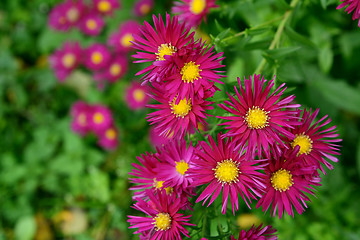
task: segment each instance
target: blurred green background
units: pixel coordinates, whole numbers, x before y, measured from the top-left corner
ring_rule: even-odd
[[[137,213],[129,208],[132,203],[127,177],[135,157],[146,151],[154,151],[148,136],[149,127],[145,117],[149,110],[131,111],[124,101],[125,88],[143,66],[132,64],[125,78],[101,90],[97,88],[90,73],[81,69],[72,74],[64,85],[58,82],[48,64],[48,56],[66,40],[77,40],[83,47],[95,42],[105,42],[110,33],[126,19],[151,20],[151,16],[135,18],[132,12],[134,1],[122,0],[123,8],[110,17],[106,18],[106,28],[98,37],[87,37],[75,29],[67,33],[56,32],[47,26],[48,13],[60,0],[0,0],[0,239],[138,239],[128,228],[125,215]],[[279,239],[325,239],[360,239],[360,134],[360,29],[343,10],[335,10],[339,2],[334,0],[302,0],[293,11],[274,50],[268,50],[280,21],[285,12],[289,10],[289,0],[226,0],[216,2],[220,7],[211,11],[207,23],[200,26],[201,31],[209,36],[217,51],[224,51],[227,77],[220,93],[215,94],[214,100],[225,98],[225,91],[231,91],[237,77],[252,75],[263,58],[267,61],[262,72],[269,80],[276,73],[278,83],[286,82],[288,86],[287,94],[296,94],[296,101],[304,107],[319,108],[321,116],[328,114],[338,128],[342,142],[340,161],[334,164],[335,169],[322,178],[322,186],[316,188],[316,193],[304,214],[275,220],[258,209],[249,210],[244,205],[234,217],[230,214],[219,218],[222,231],[239,231],[239,222],[242,228],[255,217],[262,222],[273,225],[278,229]],[[97,146],[95,137],[91,135],[82,138],[71,131],[69,110],[76,100],[105,104],[112,110],[116,125],[120,131],[120,145],[116,151],[108,152]],[[153,13],[171,12],[172,1],[156,0]],[[211,239],[220,239],[218,229],[212,227]],[[210,130],[217,122],[216,118],[209,118]],[[216,106],[211,114],[216,115],[224,113]],[[246,30],[239,36],[233,35]]]

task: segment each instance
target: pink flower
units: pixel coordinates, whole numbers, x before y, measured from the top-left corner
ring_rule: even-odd
[[[277,148],[276,145],[272,148],[269,164],[265,169],[266,178],[265,179],[266,188],[264,193],[255,208],[262,206],[264,213],[271,207],[271,212],[274,218],[278,212],[279,220],[285,212],[294,217],[293,206],[300,215],[304,211],[304,207],[308,207],[305,202],[310,200],[306,194],[314,195],[312,185],[321,185],[308,179],[306,176],[314,173],[315,166],[304,166],[297,156],[299,149],[297,146],[294,150],[288,150],[284,148]]]
[[[167,137],[162,136],[156,131],[154,127],[151,127],[149,131],[150,144],[151,143],[154,147],[161,147],[167,143],[172,139]]]
[[[111,126],[99,132],[98,135],[99,139],[98,144],[104,148],[110,150],[115,150],[118,145],[118,133],[117,129],[113,126]]]
[[[111,112],[107,107],[100,105],[96,105],[92,106],[92,113],[90,117],[90,121],[89,123],[91,128],[94,132],[98,134],[104,131],[109,128],[113,125],[113,121]]]
[[[148,104],[150,97],[148,96],[149,88],[145,86],[142,86],[140,83],[133,81],[130,86],[126,91],[126,102],[130,109],[134,110],[144,108],[146,104]]]
[[[86,8],[82,1],[83,0],[75,1],[71,0],[67,0],[64,2],[59,4],[52,9],[49,15],[49,25],[54,29],[62,31],[67,31],[70,27],[74,26],[78,23],[82,16]]]
[[[179,100],[175,97],[173,98],[169,98],[159,85],[151,91],[154,93],[150,96],[160,104],[147,105],[150,108],[157,109],[156,111],[151,113],[146,117],[151,125],[155,124],[155,129],[163,136],[177,139],[181,138],[194,129],[198,130],[198,123],[205,125],[207,124],[205,120],[209,115],[205,112],[214,108],[210,105],[214,102],[204,100],[213,94],[209,91],[204,92],[204,98],[200,98],[194,95],[194,99],[184,98]]]
[[[56,76],[61,82],[65,80],[68,75],[79,65],[81,60],[82,50],[78,42],[66,42],[61,48],[61,49],[56,50],[50,57],[50,62],[51,66],[54,70]]]
[[[346,6],[348,7],[345,9],[345,13],[346,11],[349,15],[352,11],[353,13],[352,20],[354,20],[359,19],[358,24],[359,28],[360,26],[360,0],[340,0],[342,3],[336,8],[339,9],[340,9]],[[347,6],[348,5],[350,6]]]
[[[87,104],[81,101],[77,101],[79,102],[74,103],[71,109],[71,115],[73,119],[71,123],[71,127],[73,131],[81,135],[85,135],[86,134],[91,130],[90,125],[90,118],[92,111],[92,107]]]
[[[223,194],[223,201],[221,213],[225,214],[229,197],[232,206],[233,214],[239,209],[239,195],[241,196],[249,208],[250,208],[248,201],[251,203],[251,199],[255,199],[261,196],[261,193],[265,187],[263,181],[265,175],[260,172],[266,164],[263,160],[259,160],[249,159],[243,155],[243,150],[239,151],[236,151],[237,144],[228,140],[224,141],[219,133],[217,142],[210,136],[208,137],[209,145],[204,140],[198,144],[203,148],[197,151],[198,158],[195,158],[193,162],[194,166],[190,171],[194,180],[191,186],[200,186],[205,184],[209,184],[198,197],[196,203],[205,200],[203,204],[210,199],[208,206],[212,204],[219,195],[222,190]]]
[[[135,15],[139,17],[148,15],[153,8],[154,4],[154,0],[139,0],[135,3],[134,10]]]
[[[326,160],[328,159],[334,162],[338,162],[338,160],[334,155],[339,155],[339,146],[336,142],[340,142],[343,140],[337,138],[339,135],[336,130],[336,126],[328,127],[324,127],[331,122],[330,118],[326,119],[327,115],[315,122],[315,119],[319,112],[319,108],[311,114],[311,108],[309,111],[303,110],[302,115],[301,125],[297,126],[293,129],[289,130],[294,134],[294,137],[289,139],[291,147],[294,148],[299,145],[300,149],[299,152],[300,158],[305,164],[310,166],[315,165],[316,169],[320,169],[325,175],[325,172],[321,164],[323,164],[330,169],[333,169],[333,166]]]
[[[106,67],[108,64],[111,58],[111,54],[104,44],[96,43],[84,50],[84,64],[88,69],[93,70],[100,70]]]
[[[283,88],[285,84],[281,84],[272,94],[271,91],[274,85],[274,79],[267,83],[268,80],[260,79],[260,75],[255,75],[249,79],[244,79],[244,87],[239,77],[238,81],[240,88],[240,94],[235,85],[234,87],[237,99],[229,94],[230,100],[223,102],[226,104],[219,104],[220,107],[232,114],[232,116],[220,116],[218,117],[229,121],[220,125],[227,125],[225,128],[229,130],[223,137],[231,137],[241,146],[248,145],[247,153],[252,157],[257,149],[257,155],[262,156],[262,150],[264,150],[265,156],[269,156],[270,148],[269,146],[276,142],[281,146],[286,147],[285,143],[281,139],[281,135],[293,139],[294,135],[288,129],[293,129],[295,125],[299,125],[297,113],[297,110],[289,110],[293,108],[301,107],[299,104],[291,104],[295,97],[294,95],[279,99],[287,87]]]
[[[102,30],[104,26],[104,20],[98,15],[93,13],[89,13],[81,19],[79,26],[80,26],[81,31],[88,35],[94,36],[99,35]]]
[[[150,62],[151,65],[140,71],[136,75],[146,74],[142,78],[145,82],[150,81],[162,81],[165,74],[163,67],[159,67],[154,63],[161,61],[167,61],[174,53],[178,51],[188,43],[193,41],[194,32],[189,34],[189,29],[185,28],[185,24],[178,24],[178,17],[172,17],[168,14],[166,14],[166,23],[165,25],[160,14],[158,19],[154,14],[153,18],[155,29],[147,22],[145,21],[143,26],[140,27],[140,34],[133,34],[134,40],[133,47],[139,51],[132,57],[140,59],[134,62],[137,63]]]
[[[132,48],[134,39],[134,34],[138,33],[140,25],[135,21],[130,20],[123,23],[120,27],[118,31],[113,33],[110,37],[108,41],[108,45],[114,48],[116,52],[128,52],[133,49]]]
[[[211,8],[216,8],[219,6],[215,5],[215,0],[181,0],[181,2],[175,2],[175,6],[172,9],[172,13],[180,15],[179,16],[179,20],[180,22],[184,22],[191,27],[195,27],[199,26],[202,20],[206,22],[206,18],[208,13]]]
[[[275,235],[276,231],[272,226],[268,226],[262,227],[262,224],[256,228],[257,227],[253,226],[247,231],[243,230],[239,233],[239,237],[237,238],[231,236],[231,240],[277,240],[277,236]]]
[[[190,144],[189,147],[184,139],[179,141],[173,141],[166,144],[163,148],[159,150],[158,158],[159,158],[161,163],[158,164],[157,169],[158,175],[158,180],[164,181],[164,186],[167,187],[177,188],[180,187],[183,191],[187,191],[188,186],[193,182],[192,176],[190,175],[188,170],[192,168],[195,155],[195,148]]]
[[[130,224],[130,228],[140,228],[134,234],[140,233],[147,236],[149,240],[166,239],[182,239],[181,234],[182,234],[189,238],[188,232],[183,226],[195,226],[194,224],[190,224],[189,222],[191,215],[185,216],[179,211],[183,206],[181,199],[172,194],[173,195],[167,195],[165,191],[157,191],[156,195],[151,191],[147,190],[147,194],[149,198],[148,203],[141,199],[136,199],[139,201],[133,207],[149,216],[145,217],[135,216],[128,216],[128,221]]]
[[[119,8],[120,8],[119,0],[93,0],[94,9],[99,13],[105,15],[112,15],[113,11]]]
[[[116,55],[109,63],[106,68],[99,72],[95,74],[95,80],[100,81],[100,82],[107,81],[111,83],[113,83],[120,79],[127,73],[128,67],[128,60],[126,56],[122,55]]]

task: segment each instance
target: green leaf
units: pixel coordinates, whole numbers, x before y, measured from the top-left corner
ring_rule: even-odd
[[[357,152],[356,156],[357,162],[357,168],[359,177],[360,179],[360,138],[357,145]]]
[[[271,30],[273,28],[270,26],[265,26],[267,27],[252,28],[254,29],[249,28],[251,29],[247,29],[245,30],[247,35],[249,35],[253,36],[262,34]]]
[[[285,32],[288,36],[290,38],[304,45],[308,46],[312,48],[316,48],[316,45],[307,37],[305,37],[302,35],[293,30],[290,26],[286,25],[285,28]]]
[[[265,53],[268,57],[275,59],[280,59],[286,57],[286,56],[291,54],[297,51],[302,47],[299,46],[295,46],[297,47],[286,47],[270,50],[266,50]]]
[[[17,222],[15,226],[15,239],[20,240],[28,240],[33,239],[34,236],[36,231],[36,224],[35,220],[33,216],[22,216]]]
[[[237,77],[240,77],[244,75],[245,69],[245,63],[243,59],[238,57],[238,58],[235,59],[229,68],[228,72],[227,73],[227,82],[229,82],[229,83],[237,81]]]
[[[332,66],[333,62],[334,55],[332,49],[329,47],[323,47],[322,49],[321,47],[318,57],[318,61],[321,69],[324,73],[328,73],[330,70]]]
[[[321,4],[321,6],[324,8],[322,9],[326,9],[328,4],[328,0],[320,0]]]

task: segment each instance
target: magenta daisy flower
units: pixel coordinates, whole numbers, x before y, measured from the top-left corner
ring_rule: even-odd
[[[165,61],[176,52],[178,51],[188,43],[193,41],[193,33],[189,34],[189,29],[185,28],[185,24],[178,24],[178,17],[172,17],[168,14],[166,14],[166,23],[165,25],[160,14],[158,19],[154,14],[153,18],[155,29],[147,22],[145,21],[143,26],[140,27],[140,34],[134,34],[134,48],[138,50],[138,51],[133,57],[140,60],[135,61],[136,63],[151,62],[152,64],[141,71],[137,73],[137,75],[146,74],[142,77],[146,81],[162,81],[164,73],[160,73],[163,71],[162,67],[157,67],[154,63],[161,61]]]
[[[86,7],[83,3],[82,0],[75,0],[77,1],[72,0],[68,0],[64,2],[64,9],[66,18],[68,23],[72,26],[74,26],[78,24],[80,19],[81,19],[86,9]]]
[[[294,216],[293,207],[300,214],[304,211],[304,207],[308,207],[305,202],[310,200],[306,194],[314,195],[312,185],[321,185],[309,180],[304,176],[313,174],[314,170],[314,167],[308,166],[304,166],[297,157],[299,146],[293,150],[284,149],[278,149],[275,145],[271,151],[271,155],[269,160],[269,164],[265,169],[266,178],[264,178],[266,186],[265,192],[264,193],[258,202],[256,206],[258,209],[261,205],[265,213],[271,206],[271,210],[273,217],[278,213],[280,219],[285,212],[289,215]]]
[[[79,26],[81,31],[86,34],[88,35],[95,36],[99,35],[102,30],[104,26],[104,20],[98,15],[94,13],[89,13],[81,19]]]
[[[224,104],[219,104],[219,106],[234,115],[232,116],[220,116],[218,117],[229,121],[220,125],[228,125],[224,128],[230,130],[223,137],[232,137],[234,141],[237,141],[240,146],[248,145],[248,152],[252,157],[257,149],[259,157],[264,149],[265,156],[269,156],[270,149],[270,145],[276,142],[282,146],[287,147],[280,137],[283,136],[293,139],[294,135],[288,129],[294,128],[294,125],[299,125],[297,113],[297,110],[289,110],[293,108],[301,107],[299,104],[291,104],[295,97],[294,95],[279,99],[286,88],[284,83],[279,86],[272,94],[271,91],[274,85],[274,79],[267,83],[268,80],[260,79],[260,75],[255,75],[249,79],[244,79],[244,89],[239,77],[238,81],[240,88],[240,94],[235,85],[234,87],[237,99],[228,93],[230,101],[225,101]]]
[[[352,19],[354,20],[359,19],[358,24],[359,28],[360,26],[360,0],[340,0],[342,3],[336,8],[339,9],[340,9],[346,6],[348,7],[345,9],[345,13],[346,11],[349,15],[352,11],[353,13]]]
[[[277,236],[275,235],[276,231],[273,227],[269,225],[269,226],[262,227],[262,224],[257,227],[253,226],[247,231],[243,230],[239,233],[239,237],[237,238],[231,236],[231,240],[277,240]]]
[[[99,139],[98,144],[102,147],[109,150],[115,150],[118,145],[118,133],[117,129],[113,126],[109,126],[111,127],[104,129],[105,130],[99,132],[98,135]]]
[[[50,11],[49,16],[48,23],[51,28],[52,28],[59,31],[67,31],[71,26],[71,25],[68,21],[67,17],[66,16],[66,7],[65,3],[62,3],[57,5]]]
[[[172,9],[172,13],[180,15],[179,16],[179,20],[180,22],[184,22],[188,25],[192,27],[196,27],[200,25],[201,21],[204,19],[205,23],[206,22],[206,18],[208,13],[211,8],[215,8],[219,7],[215,4],[215,0],[180,0],[182,1],[175,2],[175,6]]]
[[[107,107],[100,105],[95,105],[93,106],[92,107],[92,113],[90,117],[90,121],[89,123],[91,128],[95,133],[99,133],[107,129],[113,125],[113,121],[111,112]]]
[[[64,81],[69,74],[78,66],[81,60],[82,50],[78,42],[66,42],[61,48],[61,49],[56,50],[49,58],[51,66],[54,69],[56,77],[61,81]]]
[[[99,70],[106,67],[108,64],[111,58],[111,54],[110,52],[105,45],[97,43],[96,43],[84,50],[84,64],[88,69],[93,70]]]
[[[157,167],[158,179],[166,182],[164,186],[168,187],[169,186],[174,188],[179,187],[186,191],[187,187],[194,181],[190,175],[188,170],[192,168],[192,163],[195,157],[195,149],[190,143],[189,147],[184,139],[179,141],[173,141],[164,146],[159,153],[158,158],[161,159],[161,163]]]
[[[148,15],[153,8],[154,4],[154,0],[139,0],[135,3],[134,7],[134,11],[135,15],[139,17]]]
[[[338,162],[338,159],[331,155],[340,155],[339,150],[340,145],[334,144],[343,140],[336,138],[340,135],[336,133],[336,126],[328,127],[324,127],[331,122],[330,118],[327,119],[327,115],[315,122],[315,119],[319,113],[319,109],[315,110],[312,114],[310,109],[309,111],[303,110],[302,115],[301,125],[297,126],[293,129],[290,130],[295,136],[289,140],[292,142],[290,144],[292,148],[299,146],[300,148],[299,153],[300,157],[306,165],[315,165],[319,169],[325,174],[325,172],[321,164],[323,164],[330,169],[333,169],[333,166],[326,160],[328,159],[334,162]]]
[[[265,166],[264,160],[253,160],[249,161],[243,154],[243,150],[239,151],[234,150],[237,144],[231,141],[222,139],[219,133],[217,142],[210,136],[208,137],[209,145],[204,141],[199,143],[202,149],[197,151],[198,158],[193,161],[194,166],[189,172],[195,177],[192,186],[200,186],[205,184],[209,184],[199,196],[196,201],[197,202],[204,200],[203,206],[207,200],[210,199],[208,206],[210,206],[219,195],[222,190],[223,192],[223,203],[221,213],[226,214],[227,206],[229,196],[232,207],[233,213],[239,209],[239,195],[241,196],[249,208],[250,208],[248,201],[251,203],[251,199],[255,199],[260,196],[265,186],[263,183],[263,179],[265,175],[259,172]]]
[[[115,10],[121,7],[120,6],[119,0],[93,0],[94,9],[99,13],[105,15],[111,15],[113,12]]]
[[[161,147],[168,143],[170,140],[170,138],[162,136],[156,131],[154,127],[151,127],[149,131],[150,144],[151,143],[154,147]]]
[[[108,41],[108,45],[114,48],[116,52],[128,52],[133,49],[132,48],[134,39],[134,34],[138,33],[140,25],[135,21],[130,20],[123,23],[122,24],[117,32],[115,32],[110,36]]]
[[[209,90],[204,93],[204,98],[200,98],[194,95],[194,99],[185,98],[181,99],[177,102],[177,97],[171,98],[167,97],[161,87],[159,86],[152,89],[154,95],[149,95],[161,104],[148,105],[149,108],[158,109],[154,112],[148,114],[147,118],[151,125],[155,124],[155,128],[162,136],[180,139],[181,138],[194,128],[198,131],[198,123],[207,124],[205,118],[210,115],[205,112],[214,108],[210,105],[214,102],[204,100],[212,94]]]
[[[147,93],[149,92],[149,88],[147,86],[143,86],[139,83],[134,81],[131,85],[126,91],[126,97],[125,95],[127,106],[128,104],[129,108],[133,110],[140,109],[144,108],[148,103],[150,99],[150,98]]]
[[[213,50],[214,46],[209,49],[204,48],[204,45],[199,42],[193,45],[194,51],[190,54],[185,54],[181,56],[175,53],[174,60],[176,64],[177,70],[166,79],[165,88],[170,97],[174,97],[178,94],[180,99],[187,97],[194,99],[194,95],[198,95],[200,98],[204,98],[204,92],[213,88],[212,92],[215,92],[214,82],[221,83],[220,78],[225,76],[217,74],[222,72],[217,70],[215,70],[225,66],[220,64],[220,63],[224,58],[221,53],[214,54]]]
[[[149,240],[166,239],[182,239],[181,234],[185,235],[186,237],[190,237],[187,230],[183,226],[195,226],[189,223],[191,215],[185,216],[179,211],[183,206],[181,200],[174,195],[169,195],[164,191],[157,191],[156,195],[151,191],[148,190],[147,192],[149,199],[148,203],[141,199],[137,199],[138,201],[134,206],[134,208],[147,214],[147,217],[133,216],[128,216],[128,221],[130,224],[130,228],[140,228],[133,234],[142,233],[142,235],[147,235]]]
[[[81,135],[83,135],[87,134],[90,130],[90,125],[89,125],[91,113],[92,113],[92,109],[89,105],[84,102],[80,101],[74,103],[71,108],[71,115],[73,119],[71,123],[71,129],[75,132]]]
[[[126,73],[128,69],[128,60],[126,56],[122,55],[117,55],[116,57],[112,59],[106,68],[102,71],[95,74],[95,80],[102,82],[103,81],[107,81],[111,83],[113,83],[122,78]]]

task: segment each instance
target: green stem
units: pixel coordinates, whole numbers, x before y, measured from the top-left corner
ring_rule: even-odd
[[[291,9],[287,10],[283,16],[283,20],[281,21],[275,34],[274,38],[269,47],[269,50],[271,50],[275,48],[279,42],[282,34],[285,27],[285,25],[293,12],[294,8],[298,3],[301,0],[292,0],[290,4]],[[256,73],[260,74],[263,70],[266,64],[266,60],[264,57],[261,62],[255,71],[255,73]]]

